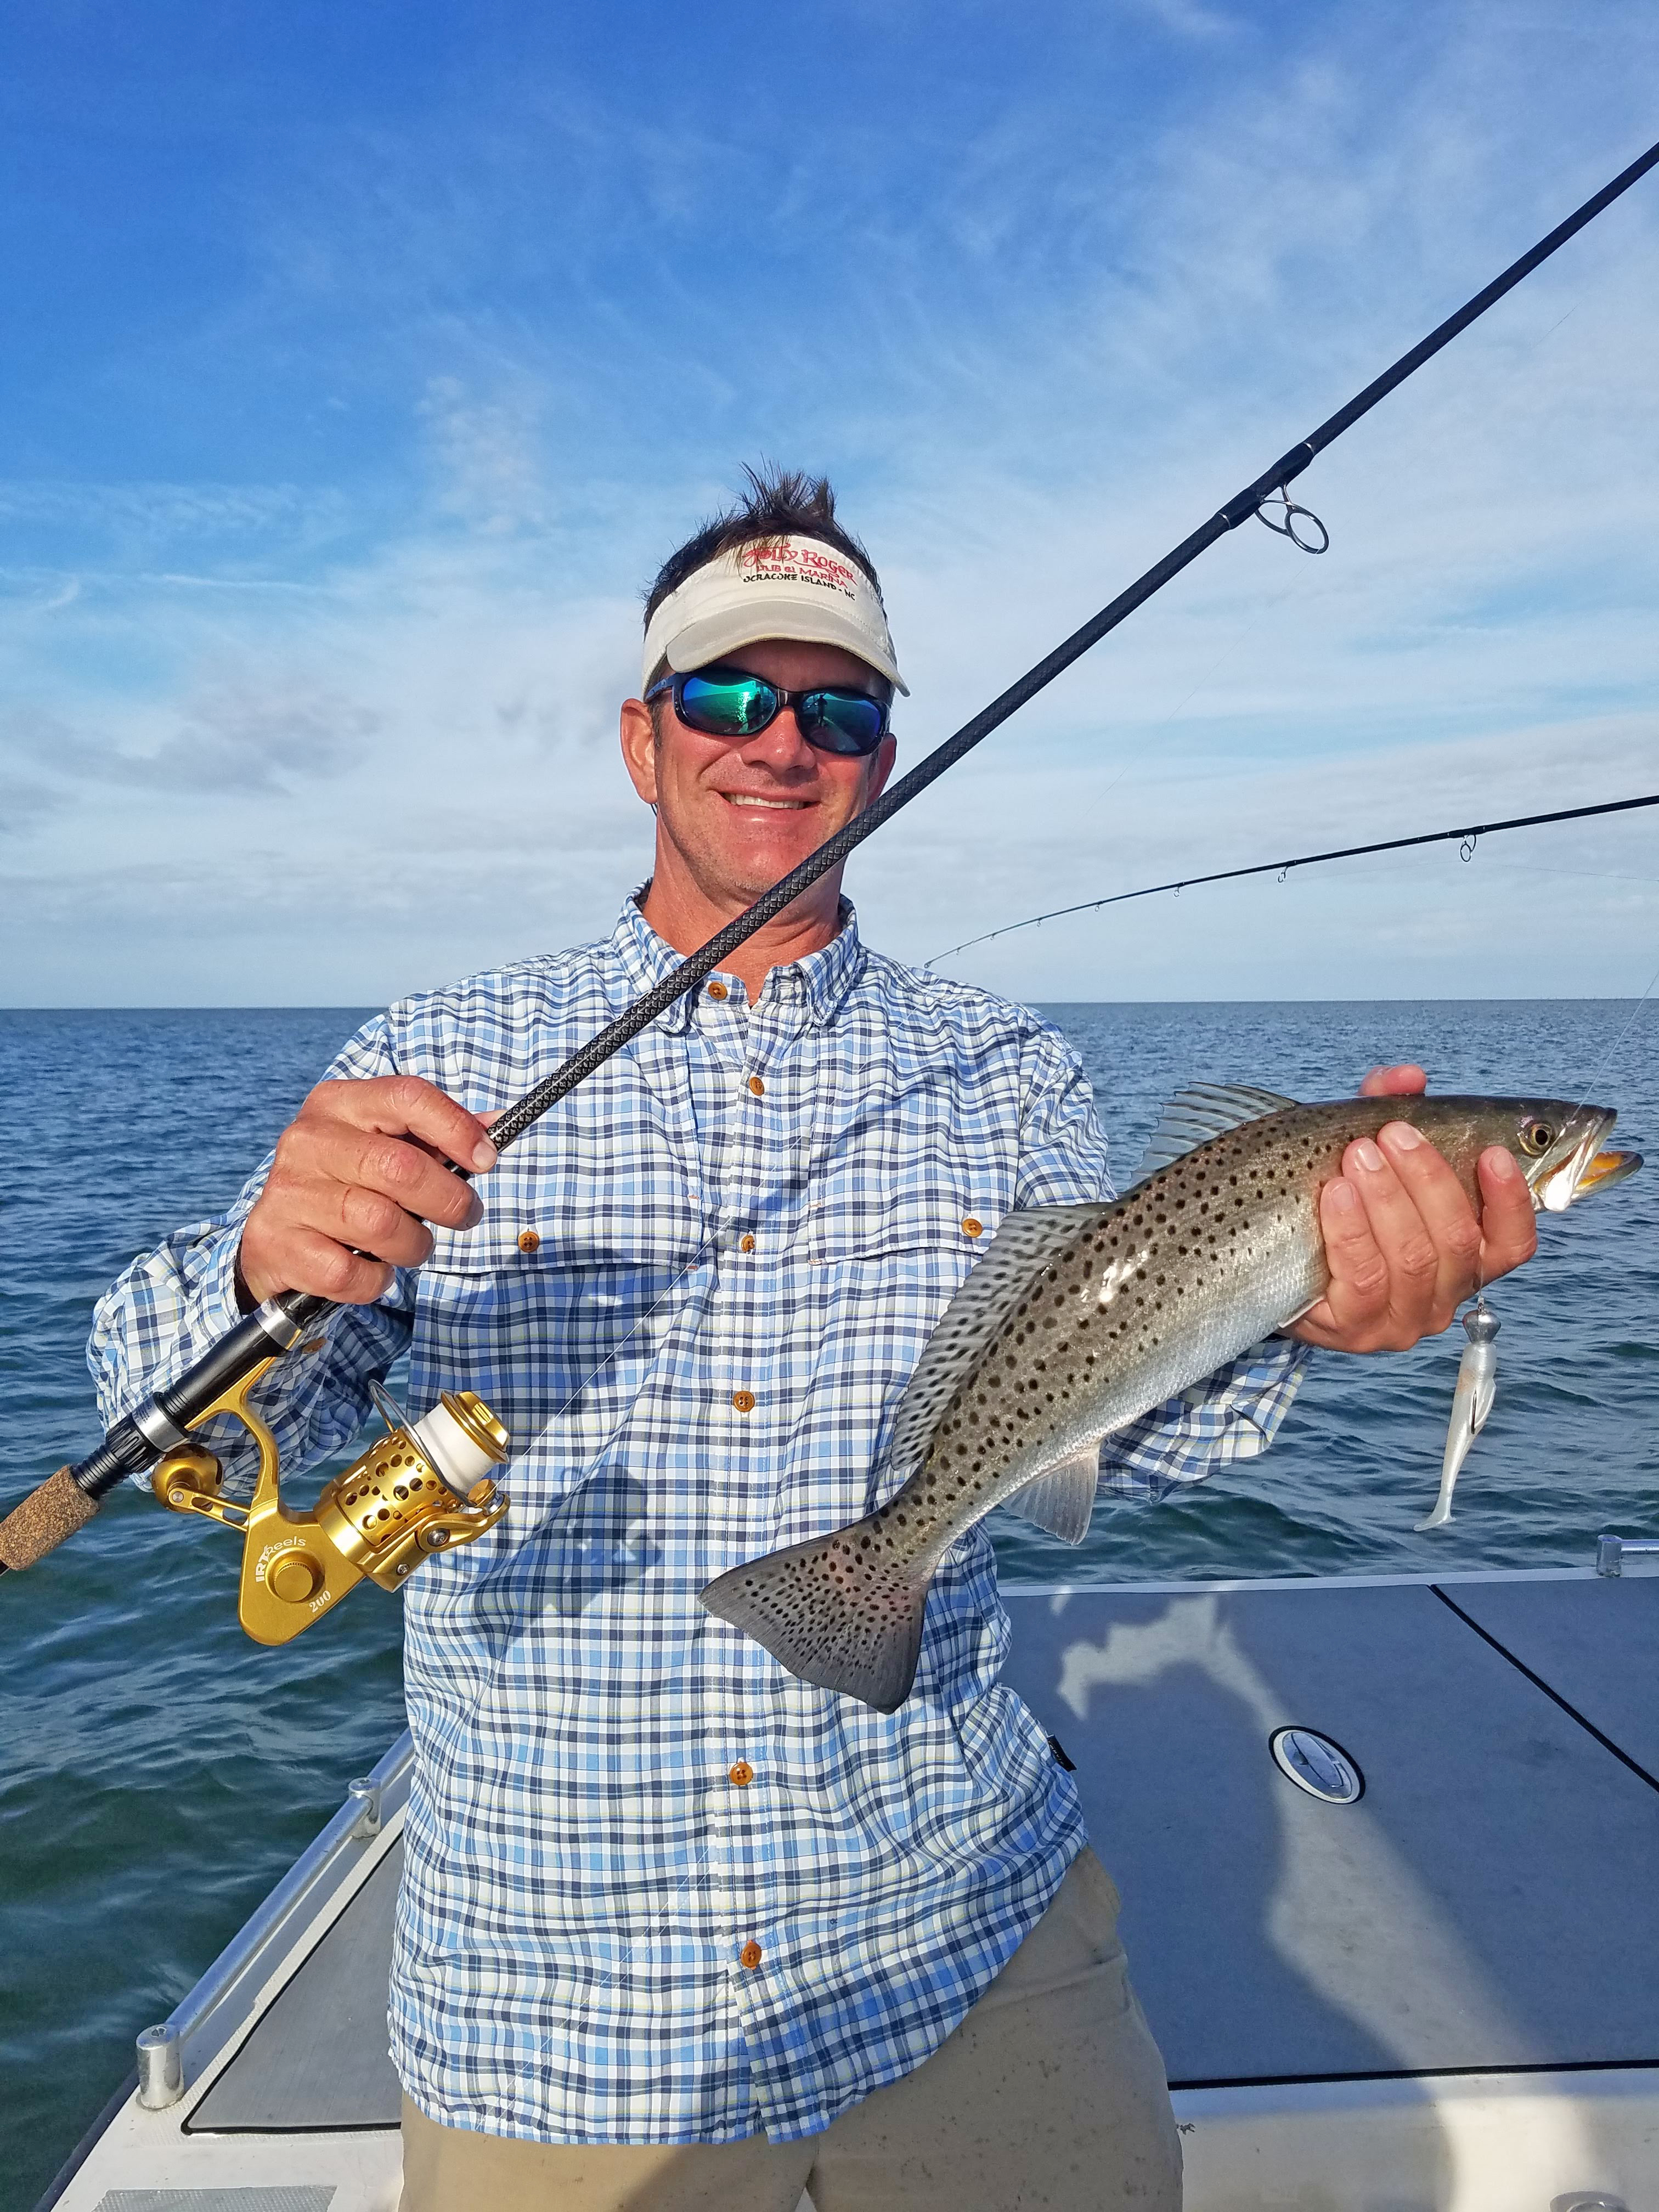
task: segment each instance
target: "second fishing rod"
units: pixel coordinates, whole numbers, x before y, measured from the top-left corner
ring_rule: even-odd
[[[1169,582],[1240,524],[1257,516],[1308,553],[1323,553],[1329,540],[1316,518],[1289,499],[1288,489],[1318,455],[1659,163],[1656,143],[1243,489],[820,848],[497,1119],[490,1133],[499,1152],[507,1149],[529,1127],[822,877]],[[234,1397],[246,1420],[243,1395],[250,1379],[285,1353],[332,1310],[327,1299],[291,1291],[264,1302],[176,1380],[112,1427],[87,1459],[60,1468],[0,1522],[0,1572],[30,1565],[93,1516],[100,1501],[124,1480],[187,1449],[191,1426]]]

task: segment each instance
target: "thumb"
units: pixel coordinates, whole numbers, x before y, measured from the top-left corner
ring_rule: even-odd
[[[1421,1094],[1426,1091],[1428,1081],[1427,1073],[1415,1062],[1374,1066],[1364,1079],[1359,1087],[1358,1096],[1368,1097]]]

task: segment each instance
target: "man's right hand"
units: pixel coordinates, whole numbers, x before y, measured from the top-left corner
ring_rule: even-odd
[[[428,1221],[453,1231],[473,1226],[483,1212],[477,1194],[442,1164],[450,1160],[474,1173],[492,1168],[498,1156],[481,1121],[434,1086],[410,1074],[369,1079],[327,1081],[317,1085],[278,1142],[269,1180],[244,1225],[237,1261],[241,1283],[256,1304],[287,1289],[319,1295],[338,1304],[371,1304],[388,1289],[395,1268],[421,1265],[434,1249]]]

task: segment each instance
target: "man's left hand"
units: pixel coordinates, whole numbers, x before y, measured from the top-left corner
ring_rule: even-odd
[[[1331,1276],[1326,1296],[1283,1333],[1310,1345],[1355,1352],[1407,1349],[1449,1325],[1463,1298],[1530,1258],[1536,1246],[1535,1216],[1523,1173],[1508,1150],[1488,1147],[1477,1164],[1483,1212],[1480,1220],[1455,1174],[1440,1152],[1406,1121],[1385,1123],[1376,1140],[1359,1139],[1347,1147],[1341,1172],[1321,1193],[1321,1220]],[[1411,1064],[1373,1069],[1359,1087],[1364,1097],[1419,1094],[1427,1088],[1424,1069]]]

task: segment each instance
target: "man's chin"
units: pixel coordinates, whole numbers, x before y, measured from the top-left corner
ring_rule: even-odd
[[[743,888],[751,903],[817,850],[820,839],[816,836],[763,834],[742,840],[742,849],[734,853],[729,847],[710,858],[735,891]]]

